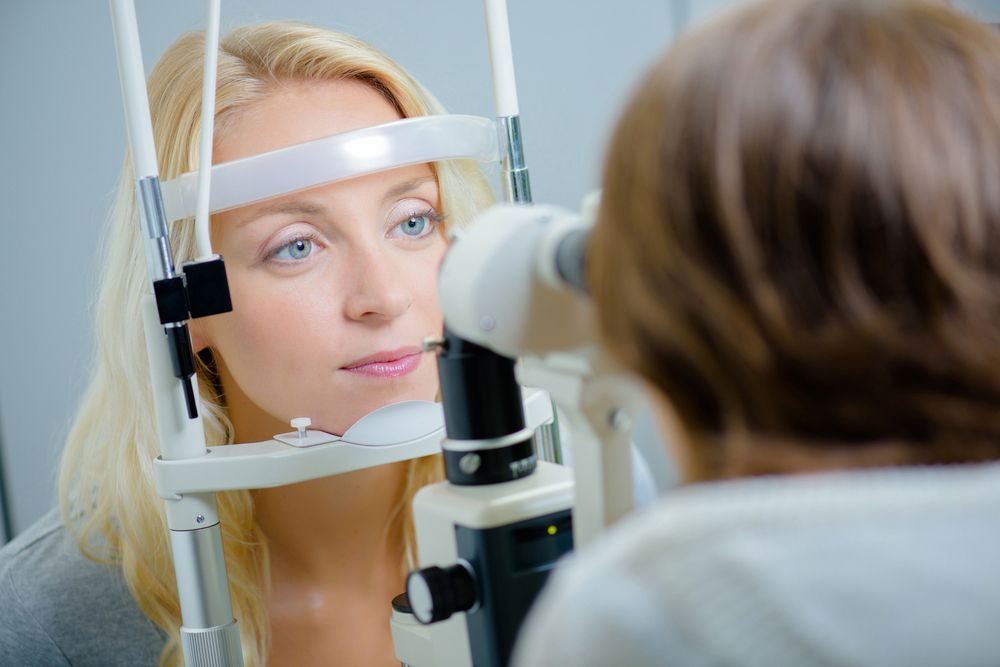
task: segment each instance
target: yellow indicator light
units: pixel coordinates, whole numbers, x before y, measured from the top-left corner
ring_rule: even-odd
[[[549,525],[547,529],[547,533],[551,536],[556,534],[558,531],[557,527],[554,525]]]

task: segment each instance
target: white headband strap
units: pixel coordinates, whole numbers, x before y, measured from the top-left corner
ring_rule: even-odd
[[[451,159],[472,159],[484,162],[496,161],[499,156],[499,143],[495,120],[467,115],[436,115],[410,118],[342,133],[213,166],[211,174],[210,211],[217,212],[336,181],[404,166]],[[166,216],[170,221],[193,216],[196,210],[198,173],[190,172],[161,184]]]

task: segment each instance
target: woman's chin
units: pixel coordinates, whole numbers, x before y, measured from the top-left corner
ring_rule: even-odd
[[[385,406],[400,402],[414,400],[433,400],[435,391],[425,391],[423,392],[409,392],[384,396],[378,399],[367,400],[349,405],[341,404],[336,415],[331,415],[327,418],[313,419],[313,428],[337,435],[342,435],[352,426],[366,416]]]

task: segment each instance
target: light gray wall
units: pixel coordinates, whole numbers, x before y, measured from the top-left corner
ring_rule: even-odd
[[[67,426],[85,384],[92,339],[90,305],[94,291],[98,237],[124,151],[124,131],[108,6],[103,0],[0,0],[0,199],[7,213],[0,217],[0,431],[14,530],[19,532],[54,503],[54,469]],[[676,17],[703,20],[736,0],[619,0],[508,0],[527,154],[536,200],[573,207],[596,184],[601,152],[609,127],[631,84],[677,30]],[[476,0],[229,0],[223,3],[223,28],[265,19],[297,19],[336,27],[363,37],[395,57],[429,87],[452,112],[493,115],[481,4]],[[200,28],[204,4],[197,0],[138,0],[138,13],[147,69],[182,31]],[[640,443],[649,453],[662,485],[671,478],[647,417],[639,425]],[[1000,21],[998,0],[965,1],[984,19]]]

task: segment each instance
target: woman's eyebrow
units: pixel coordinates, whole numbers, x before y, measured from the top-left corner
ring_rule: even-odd
[[[295,201],[277,202],[261,207],[239,222],[237,226],[242,226],[268,215],[283,214],[296,214],[313,215],[320,214],[326,211],[326,208],[320,204],[303,200],[293,200]]]
[[[325,213],[328,209],[321,204],[305,200],[295,200],[291,201],[277,202],[263,206],[238,222],[237,226],[241,227],[265,216],[279,214],[292,214],[315,215]],[[396,184],[387,191],[383,199],[383,203],[407,193],[428,182],[436,181],[435,175],[429,174]]]
[[[383,200],[383,205],[390,200],[412,191],[425,183],[437,180],[434,175],[429,174],[396,184],[385,193]]]

